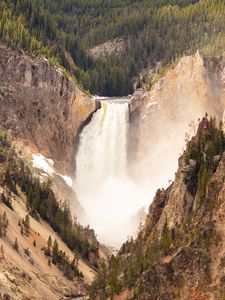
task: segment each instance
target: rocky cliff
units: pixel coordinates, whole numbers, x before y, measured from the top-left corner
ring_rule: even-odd
[[[223,299],[225,290],[223,285],[224,275],[224,236],[223,223],[225,192],[225,152],[221,152],[220,157],[214,156],[212,158],[215,164],[215,172],[208,168],[206,174],[207,179],[203,179],[199,170],[197,184],[199,189],[193,190],[190,186],[195,184],[193,175],[199,162],[194,159],[190,159],[193,153],[189,153],[190,150],[189,145],[186,151],[179,161],[179,168],[174,183],[166,190],[159,190],[156,195],[153,203],[150,207],[148,216],[142,233],[142,237],[148,245],[147,250],[152,258],[149,269],[143,272],[142,277],[138,279],[139,299]],[[204,118],[199,127],[199,131],[196,140],[190,141],[191,146],[199,144],[202,137],[210,131],[210,124]],[[206,180],[203,195],[201,189],[202,181]],[[203,151],[207,154],[208,143],[206,143]],[[160,258],[160,246],[164,253]],[[161,245],[157,247],[157,241],[161,240]],[[159,260],[154,263],[154,257]],[[156,245],[155,252],[153,249]],[[210,136],[210,144],[212,140]]]
[[[198,119],[202,117],[207,111],[209,115],[215,115],[221,120],[225,106],[225,70],[224,57],[212,58],[207,58],[198,52],[195,55],[182,57],[174,68],[169,68],[153,85],[149,91],[143,92],[137,92],[133,97],[130,106],[130,130],[129,147],[130,163],[139,161],[140,166],[138,171],[142,172],[148,164],[147,170],[151,168],[154,160],[159,164],[159,158],[156,153],[162,157],[170,158],[171,162],[176,166],[176,161],[184,145],[185,133],[192,135],[196,133]],[[167,170],[172,166],[166,165]],[[147,155],[151,160],[146,160]],[[170,145],[169,149],[166,145]]]
[[[122,247],[117,257],[112,257],[109,263],[108,269],[102,272],[93,285],[92,295],[93,299],[106,299],[111,296],[118,300],[131,299],[145,300],[200,299],[224,299],[225,292],[224,285],[225,270],[224,265],[224,249],[225,179],[225,137],[220,124],[220,129],[216,129],[214,119],[203,118],[198,128],[197,135],[188,142],[186,150],[179,160],[179,167],[174,182],[166,189],[158,190],[149,210],[145,223],[136,240],[127,241]]]
[[[8,130],[21,148],[28,148],[35,152],[39,152],[48,157],[63,164],[69,172],[74,171],[74,156],[78,134],[82,125],[98,107],[98,103],[90,98],[81,91],[73,80],[64,75],[62,71],[52,66],[48,61],[43,58],[27,55],[22,51],[16,51],[11,49],[7,49],[2,46],[0,49],[0,126]]]

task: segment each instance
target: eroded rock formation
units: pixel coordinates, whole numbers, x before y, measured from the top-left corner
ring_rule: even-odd
[[[223,57],[216,58],[212,60],[204,58],[198,51],[195,55],[181,58],[177,65],[174,69],[169,69],[164,76],[159,79],[152,87],[151,90],[144,93],[138,93],[133,96],[130,107],[130,136],[129,153],[131,162],[140,159],[148,153],[149,157],[158,146],[165,145],[170,143],[171,149],[174,141],[174,149],[177,158],[180,152],[176,147],[183,144],[186,131],[192,135],[196,133],[196,123],[207,111],[209,115],[214,115],[221,119],[225,108],[225,66]],[[193,121],[191,126],[188,125]]]
[[[22,142],[21,149],[25,146],[34,147],[36,152],[40,152],[44,155],[64,164],[69,171],[73,171],[74,167],[74,151],[76,138],[83,123],[97,108],[99,104],[90,98],[80,90],[74,81],[63,75],[62,71],[52,66],[45,58],[27,56],[26,53],[7,49],[0,46],[0,126],[10,131],[16,140]]]
[[[224,281],[225,276],[224,251],[225,247],[224,238],[225,234],[224,227],[225,203],[225,138],[221,126],[216,130],[214,119],[203,118],[197,130],[197,135],[190,140],[185,151],[179,160],[179,167],[173,183],[166,189],[158,190],[150,207],[145,223],[136,240],[131,239],[124,243],[117,256],[111,259],[107,271],[101,273],[93,285],[93,299],[107,299],[106,295],[115,300],[131,299],[136,300],[153,300],[157,299],[164,300],[189,300],[223,299],[225,294]],[[99,286],[103,281],[105,285]]]

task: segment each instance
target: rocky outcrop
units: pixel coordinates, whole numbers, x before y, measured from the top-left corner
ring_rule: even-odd
[[[198,128],[198,135],[188,142],[187,149],[179,160],[179,167],[174,181],[166,190],[162,189],[157,192],[149,211],[145,224],[136,241],[124,245],[121,250],[117,265],[128,265],[136,278],[135,283],[129,287],[130,293],[129,299],[149,300],[158,299],[177,299],[181,300],[192,299],[223,299],[225,290],[224,289],[224,239],[225,233],[224,229],[225,173],[225,141],[223,135],[220,142],[221,148],[216,150],[217,141],[216,134],[222,135],[222,130],[213,132],[213,122],[203,118]],[[210,153],[208,145],[215,145],[214,149]],[[120,273],[121,278],[126,275]],[[196,185],[196,189],[191,188]]]
[[[198,196],[193,197],[189,194],[185,184],[181,191],[181,184],[180,179],[185,177],[181,165],[174,184],[166,191],[167,202],[156,224],[153,219],[157,212],[161,202],[161,195],[157,194],[151,207],[146,222],[144,232],[144,241],[148,235],[148,243],[154,243],[154,236],[158,236],[163,240],[165,237],[165,226],[168,226],[170,235],[169,247],[166,254],[160,258],[157,262],[153,262],[150,268],[143,272],[137,283],[135,289],[139,291],[138,299],[183,299],[222,299],[224,294],[224,249],[224,216],[225,182],[224,174],[225,168],[225,155],[223,155],[217,170],[208,183],[204,203],[199,204],[199,200]],[[156,257],[156,253],[151,254]],[[187,201],[188,194],[189,204]]]
[[[130,109],[129,155],[131,164],[144,158],[145,160],[140,169],[143,170],[146,164],[146,156],[151,158],[147,169],[152,168],[152,161],[157,159],[156,151],[162,157],[167,157],[167,160],[173,160],[174,166],[184,144],[185,133],[196,134],[197,120],[203,116],[207,111],[209,115],[215,115],[221,120],[225,106],[225,68],[224,59],[220,58],[213,64],[212,60],[204,58],[198,51],[195,55],[181,58],[175,68],[168,69],[165,75],[156,82],[149,91],[136,93],[131,100]],[[163,153],[157,150],[162,148],[166,149]],[[165,145],[170,145],[171,152]],[[171,166],[166,166],[167,170]],[[176,131],[176,136],[173,135]]]
[[[167,189],[158,190],[151,205],[144,225],[141,229],[136,240],[131,239],[124,243],[117,256],[110,261],[107,272],[101,274],[94,283],[93,287],[94,297],[90,299],[109,299],[103,295],[113,296],[114,300],[128,299],[133,300],[153,300],[158,299],[162,300],[215,299],[223,299],[225,291],[224,285],[225,271],[224,257],[225,245],[224,241],[225,233],[224,227],[225,207],[225,138],[221,126],[216,128],[214,119],[208,120],[205,116],[198,126],[197,135],[188,141],[186,149],[179,160],[179,166],[174,180]],[[102,282],[103,274],[106,276],[105,285],[98,287]]]
[[[74,171],[74,154],[78,135],[83,124],[99,106],[98,102],[91,99],[81,91],[73,80],[63,74],[61,70],[54,67],[44,58],[29,56],[25,52],[0,47],[0,127],[9,130],[14,139],[23,151],[28,148],[35,152],[41,152],[43,155],[61,163],[70,171]]]
[[[108,60],[106,59],[113,56],[117,57],[121,57],[122,55],[125,51],[128,46],[130,46],[130,42],[129,38],[122,37],[118,37],[114,39],[98,45],[92,48],[88,51],[89,56],[95,59],[100,59],[106,61]]]

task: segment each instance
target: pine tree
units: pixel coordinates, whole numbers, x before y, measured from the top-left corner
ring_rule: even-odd
[[[56,264],[58,260],[58,256],[59,252],[58,243],[56,239],[55,240],[53,245],[52,254],[52,261],[55,265]]]
[[[71,263],[71,267],[75,269],[76,268],[78,268],[78,260],[79,262],[78,255],[76,254],[74,254],[74,257]]]
[[[21,235],[24,235],[24,227],[25,226],[21,225],[21,230],[20,231]]]
[[[18,253],[19,251],[19,247],[18,240],[19,239],[15,238],[15,241],[13,245],[13,249],[17,251]]]
[[[1,245],[0,250],[0,260],[4,259],[4,250],[3,245]]]
[[[2,232],[3,236],[6,236],[7,230],[8,225],[9,223],[6,212],[4,211],[2,218]]]
[[[26,214],[25,219],[23,222],[24,227],[25,231],[25,233],[28,237],[29,236],[30,226],[30,218],[28,214],[27,216]]]
[[[50,248],[52,245],[52,240],[51,236],[49,236],[48,241],[47,243]]]

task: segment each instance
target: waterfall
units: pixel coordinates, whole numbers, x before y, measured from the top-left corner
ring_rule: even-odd
[[[91,121],[83,130],[80,136],[80,143],[76,159],[76,188],[79,200],[86,210],[88,217],[88,223],[94,228],[98,235],[99,240],[114,246],[119,246],[133,230],[131,225],[128,220],[140,207],[140,202],[138,201],[140,194],[137,193],[135,185],[128,179],[127,168],[127,150],[128,124],[128,101],[117,101],[102,101],[101,107],[93,116]]]
[[[128,119],[128,103],[119,103],[102,101],[102,107],[94,115],[91,121],[83,130],[80,136],[80,145],[77,157],[77,178],[78,190],[82,195],[86,189],[86,185],[82,185],[84,181],[92,190],[92,186],[95,190],[96,185],[99,186],[105,177],[117,177],[126,176],[127,170],[127,141]]]

